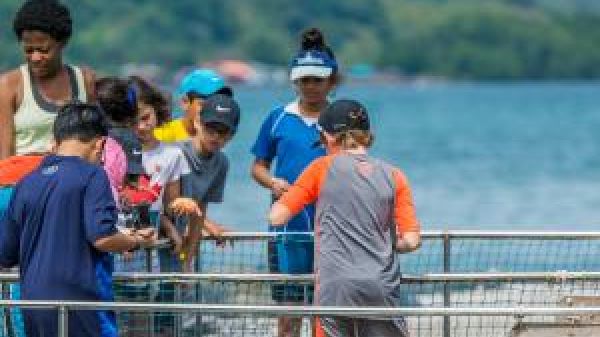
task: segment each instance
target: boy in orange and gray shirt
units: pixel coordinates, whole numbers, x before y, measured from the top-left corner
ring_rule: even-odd
[[[305,170],[293,186],[272,207],[269,218],[272,225],[282,225],[306,205],[316,201],[317,209],[315,219],[315,253],[316,285],[315,303],[320,306],[371,306],[392,307],[400,305],[399,291],[401,276],[398,253],[411,252],[420,246],[420,231],[409,186],[406,178],[400,170],[380,160],[370,157],[366,150],[372,143],[373,138],[366,109],[358,102],[350,100],[339,100],[330,105],[320,116],[319,121],[322,142],[327,149],[329,155],[317,159]],[[404,319],[376,320],[345,318],[320,318],[317,327],[317,336],[341,337],[346,336],[409,336]]]

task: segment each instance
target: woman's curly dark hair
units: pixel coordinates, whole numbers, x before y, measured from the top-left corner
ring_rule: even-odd
[[[13,23],[13,29],[18,39],[21,40],[23,31],[40,31],[49,35],[57,41],[66,43],[72,35],[72,21],[69,10],[66,6],[55,0],[30,0],[25,2],[16,14]]]

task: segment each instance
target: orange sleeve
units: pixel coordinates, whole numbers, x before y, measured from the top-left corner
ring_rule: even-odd
[[[17,184],[22,178],[39,167],[45,156],[37,155],[19,155],[9,157],[0,161],[0,186],[8,186]]]
[[[297,214],[307,205],[315,202],[319,194],[329,168],[332,162],[333,156],[326,156],[314,160],[302,173],[296,181],[281,197],[278,202],[284,205],[290,210],[292,214]]]
[[[396,223],[396,230],[399,235],[408,232],[420,232],[420,225],[416,217],[416,213],[409,184],[407,179],[402,172],[398,170],[393,170],[393,177],[396,184],[395,206],[394,215]]]

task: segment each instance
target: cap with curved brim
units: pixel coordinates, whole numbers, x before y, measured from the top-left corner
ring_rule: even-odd
[[[218,93],[224,94],[229,96],[233,96],[233,92],[231,88],[225,85],[224,79],[215,71],[210,69],[197,69],[187,74],[183,79],[182,79],[177,93],[181,96],[192,93],[205,97]]]
[[[109,130],[109,136],[111,137],[121,145],[122,149],[125,154],[127,163],[126,169],[126,173],[132,175],[139,175],[145,173],[142,160],[142,147],[141,143],[134,133],[132,129],[124,127],[114,127]]]
[[[333,73],[333,69],[329,67],[320,66],[312,65],[306,65],[302,66],[297,66],[292,68],[290,72],[290,80],[294,81],[301,78],[306,77],[314,77],[325,78],[329,77]]]
[[[330,134],[335,134],[350,130],[355,130],[370,131],[370,123],[368,113],[365,107],[360,103],[358,101],[346,99],[340,99],[330,104],[320,115],[318,121],[318,128],[320,131],[324,131]]]
[[[208,97],[202,106],[201,115],[202,122],[206,124],[211,123],[216,123],[224,125],[233,133],[235,133],[239,124],[240,118],[240,110],[239,106],[235,100],[227,95],[215,94]]]

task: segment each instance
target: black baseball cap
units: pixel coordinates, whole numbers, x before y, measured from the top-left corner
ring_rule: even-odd
[[[232,134],[236,132],[240,119],[240,110],[239,106],[233,98],[222,94],[216,94],[208,97],[202,104],[202,109],[200,113],[203,124],[216,123],[222,124],[228,127]]]
[[[109,135],[120,144],[126,156],[127,163],[126,172],[129,175],[140,175],[145,173],[145,171],[142,162],[142,148],[141,143],[132,130],[125,127],[114,127],[109,130]]]
[[[350,130],[355,130],[370,131],[370,124],[367,110],[364,106],[355,100],[341,99],[330,104],[320,115],[318,122],[320,129],[328,133],[333,134]]]

